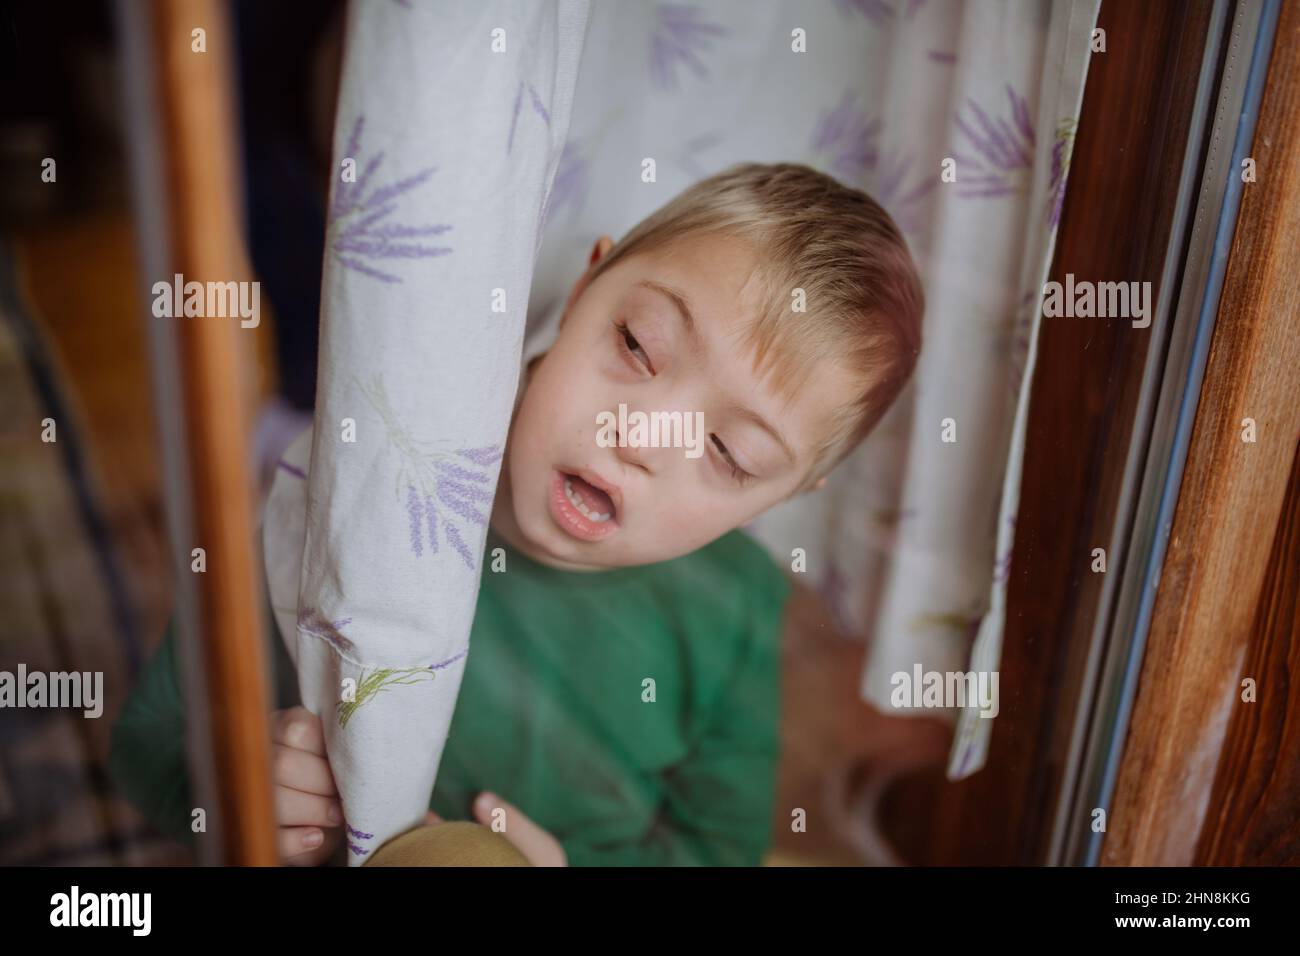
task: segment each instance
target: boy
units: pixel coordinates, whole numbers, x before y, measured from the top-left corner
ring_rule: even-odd
[[[922,293],[906,244],[887,214],[867,196],[803,165],[738,164],[690,188],[636,226],[617,245],[602,235],[565,304],[558,334],[549,351],[532,362],[511,424],[486,547],[504,549],[507,573],[483,573],[462,687],[431,800],[432,818],[471,818],[490,824],[495,809],[508,810],[507,836],[533,863],[545,865],[758,864],[770,841],[777,749],[779,632],[788,582],[762,549],[736,529],[791,495],[822,486],[825,474],[867,434],[904,386],[919,354]],[[188,834],[189,800],[181,743],[183,716],[169,634],[115,727],[112,767],[124,789],[164,830]],[[341,816],[317,719],[300,708],[276,714],[274,774],[281,852],[286,862],[319,863],[330,857],[342,840]],[[704,449],[648,447],[619,433],[613,443],[596,439],[621,404],[632,412],[703,413]]]

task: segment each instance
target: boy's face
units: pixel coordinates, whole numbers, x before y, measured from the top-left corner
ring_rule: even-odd
[[[511,427],[492,520],[493,528],[519,550],[545,565],[590,571],[656,562],[691,553],[786,498],[802,484],[831,413],[857,397],[852,378],[828,362],[792,400],[782,399],[753,369],[753,355],[738,338],[759,310],[758,264],[745,243],[713,235],[623,259],[591,283],[589,270],[574,284],[556,343],[533,367]],[[685,429],[677,433],[689,447],[634,447],[637,413],[680,412]],[[592,267],[607,253],[613,242],[603,236],[592,252]],[[620,404],[626,405],[625,432],[618,422]],[[658,432],[644,429],[642,440]]]

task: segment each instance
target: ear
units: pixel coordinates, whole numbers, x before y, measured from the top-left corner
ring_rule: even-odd
[[[590,281],[594,268],[608,253],[613,246],[613,240],[608,234],[602,234],[593,245],[589,260],[588,268],[584,272],[575,282],[568,296],[560,321],[562,327],[570,310]]]
[[[611,237],[607,234],[602,234],[596,241],[593,246],[589,261],[589,268],[596,265],[612,249],[613,241]]]

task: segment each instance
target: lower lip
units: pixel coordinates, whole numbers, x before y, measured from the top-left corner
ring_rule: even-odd
[[[613,517],[603,522],[596,522],[583,515],[569,500],[564,487],[566,476],[558,471],[553,476],[550,497],[550,510],[552,518],[560,528],[574,538],[584,541],[596,541],[607,537],[619,528],[617,518]]]

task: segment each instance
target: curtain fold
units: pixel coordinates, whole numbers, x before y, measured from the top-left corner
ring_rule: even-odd
[[[308,462],[305,438],[282,461],[267,513],[268,545],[294,518],[282,508],[288,482],[307,482],[305,523],[297,534],[299,560],[270,566],[273,605],[297,667],[304,706],[320,716],[346,817],[349,863],[359,864],[386,839],[423,821],[460,685],[476,600],[489,512],[517,385],[525,318],[545,205],[565,139],[588,14],[588,0],[477,3],[379,1],[349,4],[343,70],[334,135],[333,181],[327,218],[316,411]]]

